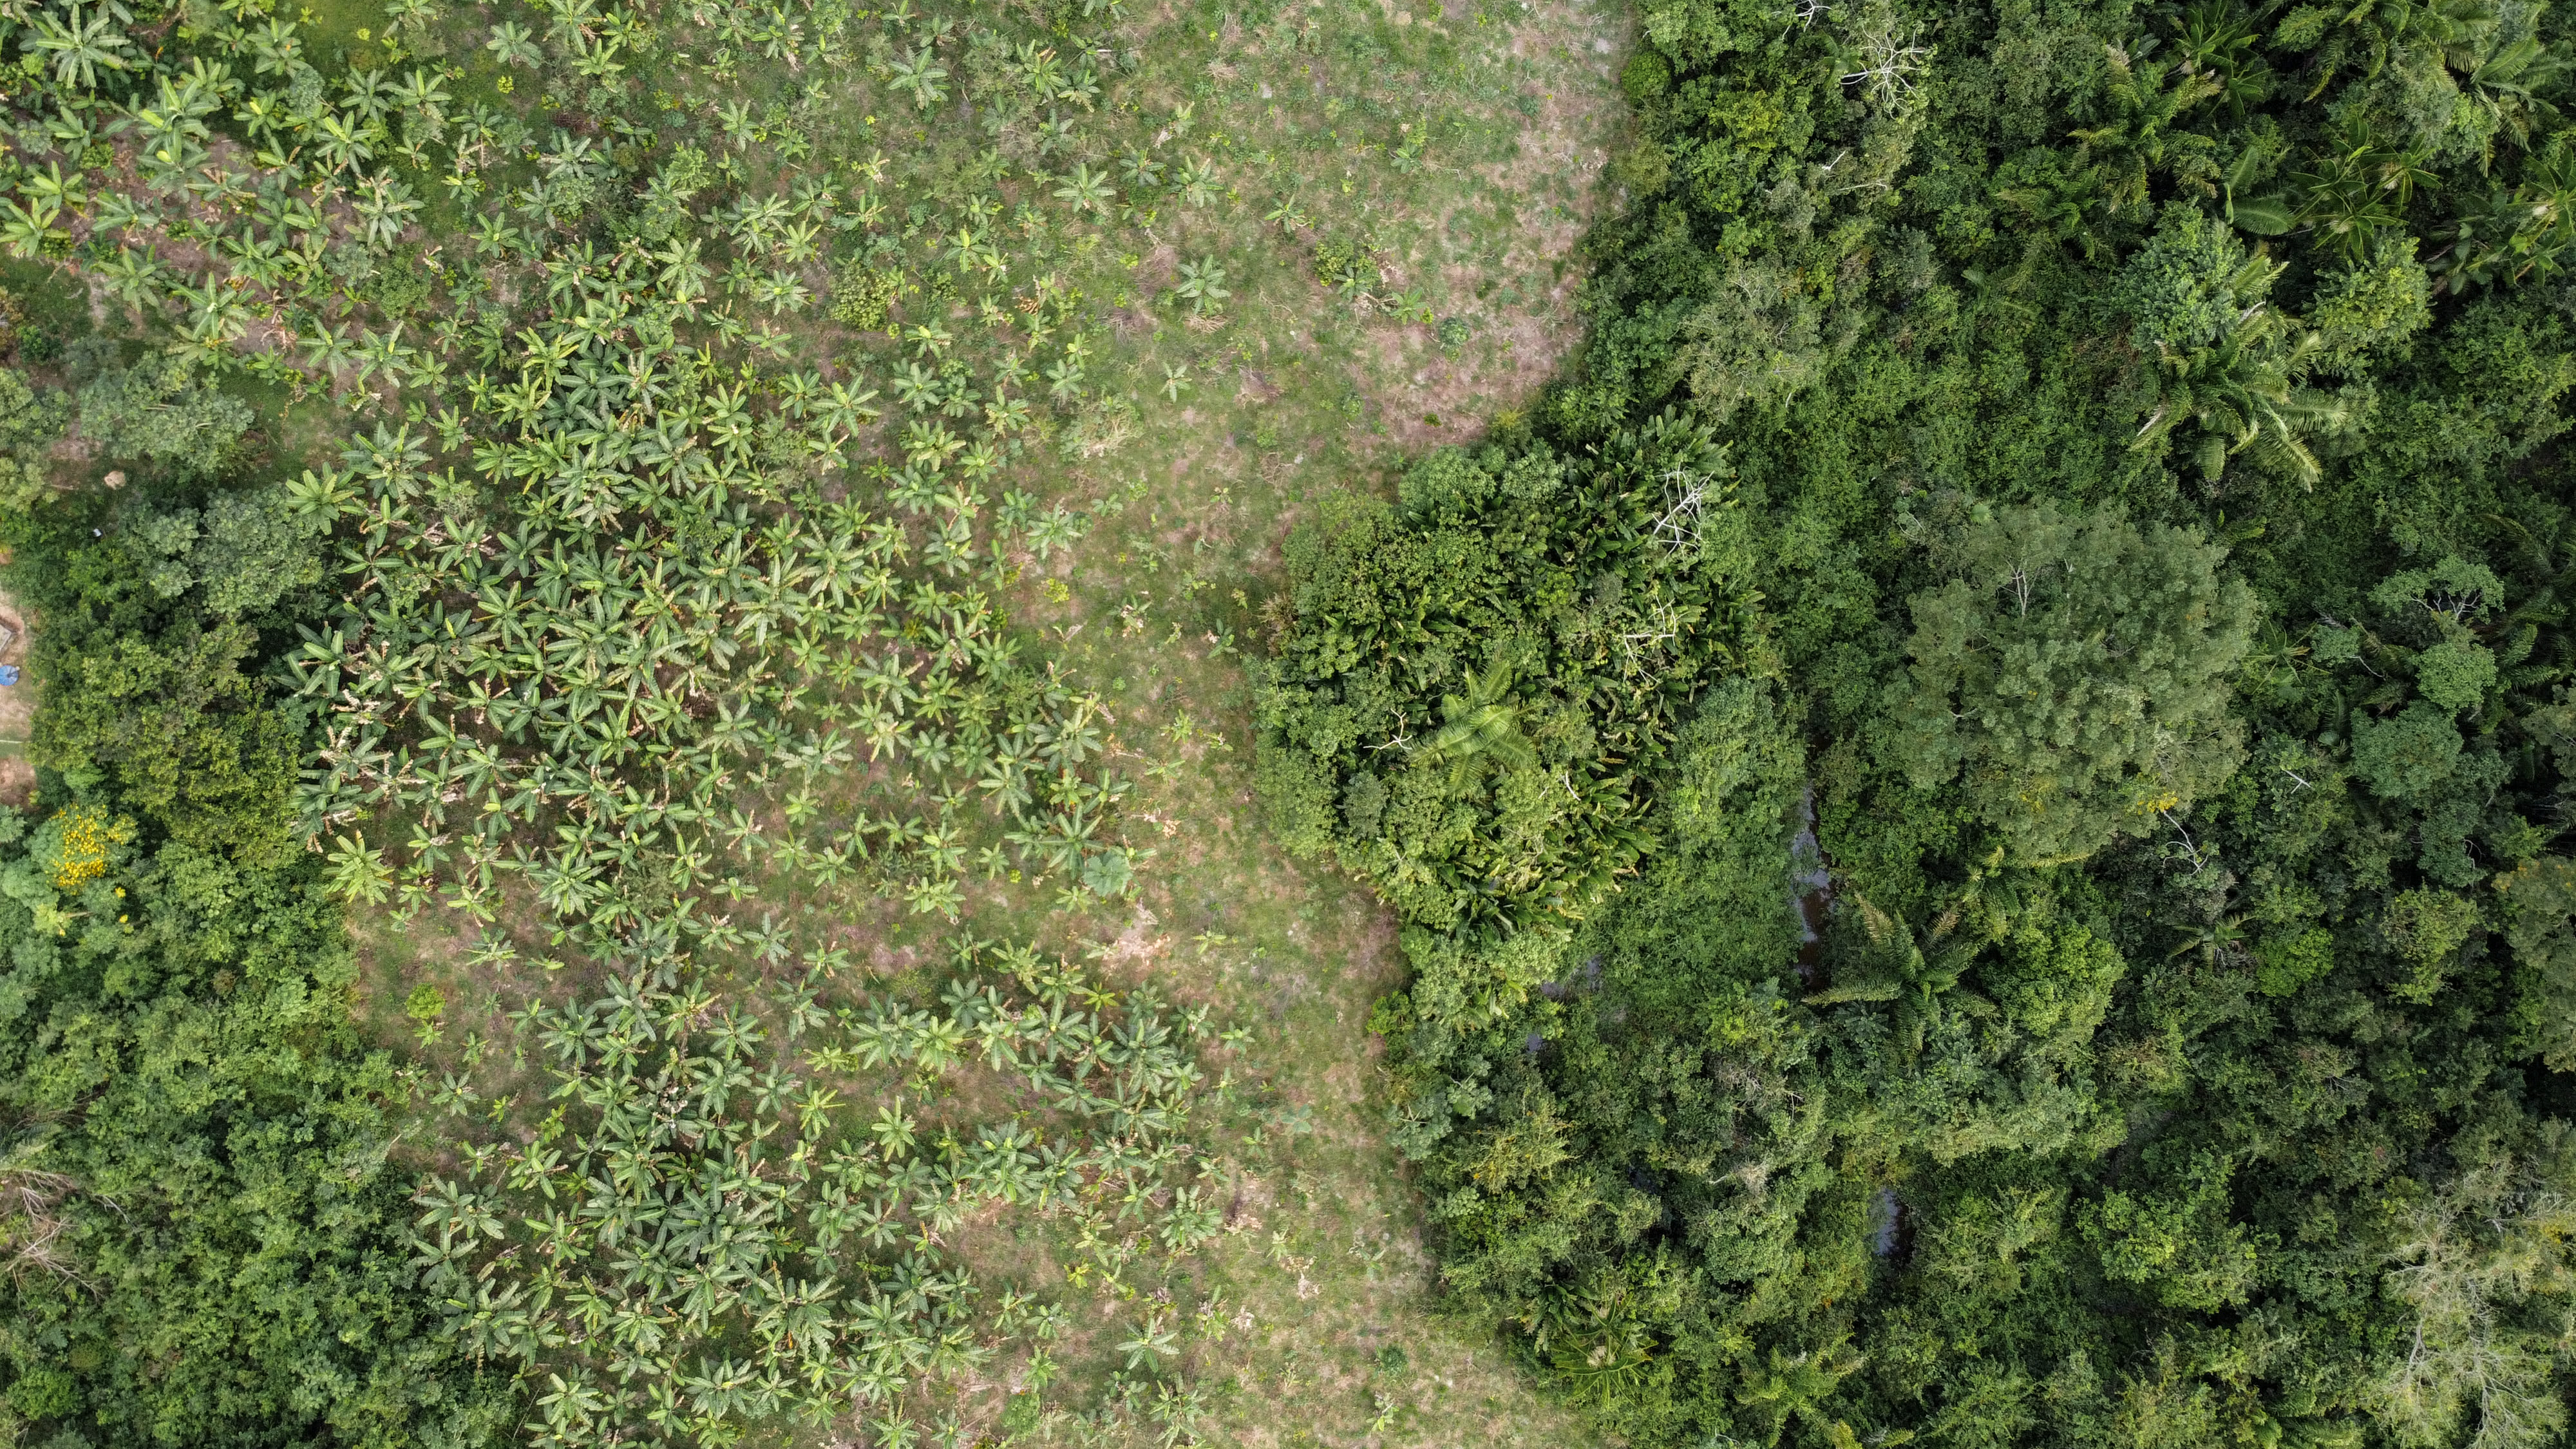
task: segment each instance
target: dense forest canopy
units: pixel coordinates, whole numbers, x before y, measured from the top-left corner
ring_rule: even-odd
[[[1590,337],[1575,370],[1483,452],[1425,458],[1393,507],[1308,524],[1260,711],[1264,778],[1283,841],[1364,875],[1400,913],[1417,980],[1378,1014],[1397,1063],[1396,1139],[1418,1164],[1446,1281],[1618,1438],[1656,1444],[2552,1444],[2568,1433],[2576,1092],[2570,1092],[2570,668],[2561,580],[2576,555],[2560,440],[2576,366],[2565,18],[2543,4],[1756,4],[1646,4],[1623,80],[1636,132],[1609,174],[1623,204],[1591,237]],[[1522,480],[1622,476],[1667,480],[1547,513],[1533,530]],[[1687,427],[1704,462],[1667,463],[1656,440]]]
[[[1646,3],[1595,54],[1626,110],[1585,249],[1580,348],[1529,405],[1316,498],[1224,608],[1212,564],[1080,612],[1068,559],[1134,503],[1148,518],[1083,559],[1151,579],[1230,492],[1125,470],[1159,420],[1230,408],[1277,488],[1274,342],[1461,355],[1473,340],[1363,193],[1438,169],[1471,127],[1324,94],[1294,122],[1249,64],[1382,72],[1398,28],[1452,61],[1492,13],[1197,7],[1176,82],[1120,5],[392,4],[383,9],[0,3],[6,97],[0,297],[0,539],[41,696],[30,801],[0,822],[0,1444],[744,1444],[844,1432],[872,1445],[1212,1436],[1209,1370],[1269,1342],[1224,1275],[1249,1264],[1301,1305],[1332,1272],[1255,1212],[1318,1193],[1285,1140],[1315,1131],[1216,1016],[1220,912],[1173,969],[1159,857],[1205,858],[1158,788],[1226,744],[1143,675],[1185,663],[1232,689],[1252,620],[1249,775],[1281,851],[1334,866],[1394,916],[1405,978],[1375,1003],[1377,1150],[1401,1156],[1445,1307],[1612,1444],[2541,1447],[2576,1433],[2576,668],[2559,591],[2576,558],[2562,441],[2576,364],[2576,38],[2544,3]],[[1411,1432],[1402,1345],[1352,1338],[1345,1350],[1381,1442]],[[1387,423],[1337,383],[1334,428]]]

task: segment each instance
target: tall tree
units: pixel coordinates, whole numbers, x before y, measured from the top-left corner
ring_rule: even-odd
[[[1934,551],[1945,581],[1914,595],[1906,677],[1889,687],[1885,748],[1920,787],[1958,782],[2017,862],[2035,865],[2082,859],[2117,837],[2147,834],[2233,771],[2242,756],[2241,730],[2228,718],[2228,677],[2247,654],[2257,611],[2249,588],[2220,571],[2225,552],[2191,529],[2135,524],[2116,506],[2080,513],[2053,504],[1982,508]]]

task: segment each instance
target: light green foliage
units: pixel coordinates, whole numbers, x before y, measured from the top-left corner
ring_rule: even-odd
[[[1586,916],[1647,841],[1636,790],[1700,679],[1729,658],[1732,581],[1747,568],[1729,513],[1722,460],[1692,428],[1660,419],[1589,457],[1442,450],[1414,465],[1401,484],[1401,510],[1343,500],[1288,544],[1294,626],[1269,670],[1260,705],[1262,793],[1292,849],[1333,848],[1344,865],[1372,880],[1406,920],[1408,949],[1431,960],[1418,1002],[1429,1016],[1493,1020],[1535,984],[1566,924]]]
[[[635,223],[639,237],[658,244],[668,239],[695,219],[689,205],[716,181],[716,172],[707,152],[696,145],[681,145],[671,150],[644,188]]]
[[[444,994],[433,984],[423,983],[407,995],[404,1004],[404,1014],[412,1019],[425,1025],[438,1021],[447,1009]]]
[[[2212,344],[2239,326],[2248,310],[2264,305],[2275,270],[2252,256],[2233,228],[2191,204],[2168,205],[2156,233],[2127,258],[2113,292],[2115,301],[2133,320],[2132,341],[2142,349],[2188,349]]]
[[[1326,239],[1318,243],[1314,255],[1314,273],[1318,281],[1347,295],[1356,296],[1373,293],[1383,280],[1380,268],[1368,249],[1359,243],[1345,239]]]
[[[81,514],[61,518],[50,513],[27,521],[15,544],[67,573],[34,597],[46,624],[37,636],[33,664],[52,687],[32,729],[31,755],[48,769],[104,775],[121,800],[185,843],[274,864],[290,845],[283,811],[296,771],[296,740],[250,669],[257,633],[237,618],[207,614],[187,591],[160,589],[169,560],[153,541],[191,547],[187,527],[151,526],[95,537]]]
[[[594,1000],[530,1005],[523,1019],[565,1104],[531,1140],[474,1144],[462,1179],[430,1178],[417,1190],[414,1253],[459,1346],[479,1363],[517,1361],[557,1391],[538,1396],[527,1443],[576,1446],[613,1431],[654,1443],[698,1443],[747,1428],[860,1413],[899,1424],[916,1381],[966,1379],[992,1357],[973,1272],[941,1250],[942,1235],[989,1211],[1078,1216],[1098,1242],[1148,1199],[1168,1205],[1149,1224],[1167,1253],[1188,1254],[1217,1234],[1222,1213],[1176,1171],[1178,1139],[1203,1077],[1190,1045],[1143,995],[1120,1014],[1093,1007],[1109,994],[1031,948],[999,952],[1029,996],[1019,999],[994,975],[954,981],[935,1012],[887,999],[825,1007],[832,967],[821,961],[775,983],[776,1020],[718,1000],[704,971],[684,958],[641,963]],[[900,1107],[880,1109],[871,1134],[843,1133],[835,1106],[873,1077],[908,1078],[916,1090],[973,1066],[998,1079],[1024,1078],[1044,1121],[947,1122],[933,1141]],[[536,1290],[502,1269],[531,1242],[548,1266]],[[1039,1316],[1016,1291],[994,1326],[1005,1341]]]
[[[2389,237],[2377,245],[2368,263],[2339,273],[2319,287],[2305,319],[2319,332],[2324,347],[2318,366],[2339,371],[2355,371],[2399,349],[2432,324],[2430,277],[2414,256],[2412,239]]]
[[[1820,331],[1820,309],[1789,279],[1766,267],[1743,267],[1730,274],[1716,296],[1689,319],[1686,331],[1695,344],[1685,356],[1691,393],[1713,418],[1723,421],[1739,408],[1779,404],[1813,381],[1830,358]]]
[[[2446,710],[2475,709],[2498,680],[2498,665],[2492,650],[2476,636],[2478,627],[2492,620],[2505,602],[2505,587],[2489,567],[2450,555],[2431,568],[2402,571],[2382,582],[2371,594],[2372,603],[2393,616],[2392,625],[2399,634],[2433,639],[2414,655],[2412,662],[2418,690],[2424,699]]]
[[[1907,680],[1889,688],[1890,752],[1920,787],[1961,781],[1967,799],[2021,862],[2080,860],[2114,839],[2158,830],[2159,817],[2186,807],[2235,768],[2243,749],[2227,712],[2227,679],[2248,648],[2254,615],[2251,592],[2218,571],[2224,553],[2188,530],[2136,526],[2116,509],[2081,515],[2044,505],[1991,510],[1938,547],[1936,565],[1951,581],[1914,597]]]
[[[2332,934],[2314,927],[2298,932],[2266,940],[2255,950],[2259,985],[2266,995],[2280,998],[2294,995],[2301,987],[2330,973],[2335,965]]]
[[[2405,570],[2392,574],[2371,591],[2372,602],[2391,613],[2419,610],[2457,624],[2467,624],[2490,616],[2505,603],[2505,587],[2493,570],[2482,563],[2449,555],[2430,568]]]
[[[235,457],[241,438],[254,421],[249,407],[200,380],[193,362],[176,354],[152,351],[129,367],[110,367],[80,386],[76,396],[80,432],[111,459],[161,462],[198,476],[218,473]]]
[[[2229,1220],[2228,1166],[2223,1158],[2197,1154],[2171,1174],[2182,1191],[2148,1197],[2113,1189],[2083,1215],[2082,1232],[2099,1253],[2106,1278],[2138,1287],[2166,1306],[2205,1312],[2241,1305],[2257,1282],[2258,1256],[2242,1225]]]
[[[2436,705],[2449,710],[2474,709],[2488,691],[2498,682],[2498,669],[2493,653],[2484,645],[2468,638],[2446,637],[2419,653],[2415,661],[2417,686],[2424,698]]]
[[[2458,952],[2481,927],[2477,905],[2448,891],[2418,889],[2398,893],[2390,901],[2380,927],[2402,962],[2410,969],[2405,980],[2393,989],[2400,998],[2422,1004],[2431,1001]]]
[[[2025,916],[2013,923],[2012,934],[2002,941],[1994,957],[1979,969],[1980,978],[2015,1025],[2037,1037],[2087,1041],[2113,1006],[2111,992],[2126,970],[2116,948],[2082,921]]]

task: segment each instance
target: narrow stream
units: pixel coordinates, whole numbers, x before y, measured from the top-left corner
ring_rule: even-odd
[[[1799,806],[1799,827],[1790,846],[1791,880],[1794,904],[1801,918],[1800,941],[1796,962],[1802,986],[1811,991],[1823,986],[1822,932],[1831,902],[1831,878],[1818,836],[1813,784],[1804,789]]]
[[[1913,1247],[1914,1222],[1905,1204],[1891,1187],[1881,1186],[1873,1197],[1870,1215],[1870,1250],[1874,1257],[1890,1260],[1899,1267],[1910,1260]]]
[[[1813,785],[1803,791],[1799,806],[1799,827],[1790,844],[1792,899],[1800,917],[1800,944],[1795,961],[1802,984],[1811,992],[1825,986],[1822,934],[1832,904],[1832,877],[1819,840]],[[1872,1195],[1867,1230],[1870,1255],[1900,1266],[1911,1259],[1914,1231],[1913,1218],[1892,1187],[1882,1186]]]

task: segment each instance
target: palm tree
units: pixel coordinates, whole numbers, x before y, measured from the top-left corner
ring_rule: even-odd
[[[2145,205],[2151,173],[2159,172],[2202,180],[2216,179],[2213,140],[2182,127],[2182,115],[2199,102],[2222,93],[2222,84],[2211,75],[2160,63],[2135,61],[2116,45],[2108,50],[2109,79],[2104,92],[2115,114],[2103,124],[2069,133],[2098,164],[2106,186],[2107,209],[2113,213]]]
[[[2185,74],[2214,78],[2219,85],[2218,96],[2240,120],[2249,105],[2269,95],[2273,74],[2254,49],[2258,38],[2256,17],[2235,0],[2203,0],[2175,19],[2175,50]]]
[[[2347,425],[2350,410],[2340,399],[2301,385],[2304,368],[2322,345],[2315,333],[2291,334],[2281,314],[2265,307],[2213,343],[2183,351],[2162,344],[2154,373],[2160,400],[2130,445],[2140,451],[2155,447],[2188,423],[2195,434],[2188,449],[2205,480],[2216,483],[2231,457],[2244,453],[2311,489],[2323,471],[2307,439]]]
[[[1509,769],[1535,769],[1539,764],[1538,752],[1519,727],[1520,706],[1510,699],[1514,671],[1508,662],[1498,657],[1480,674],[1468,676],[1465,694],[1442,697],[1443,727],[1417,749],[1419,753],[1437,763],[1459,763],[1487,758]]]
[[[2329,146],[2314,157],[2310,166],[2292,177],[2301,197],[2290,224],[2312,230],[2317,247],[2335,249],[2356,266],[2368,257],[2372,242],[2383,229],[2400,224],[2417,184],[2434,181],[2422,154],[2385,146],[2363,118],[2354,118],[2329,137]]]
[[[2527,162],[2523,181],[2510,191],[2499,188],[2466,199],[2454,212],[2446,246],[2428,262],[2446,291],[2463,292],[2499,281],[2515,282],[2553,274],[2576,236],[2576,151],[2555,142]]]

